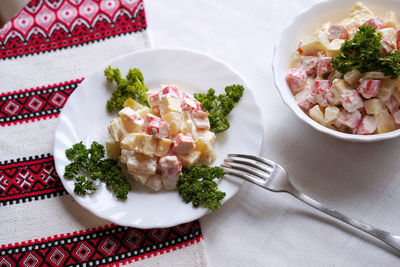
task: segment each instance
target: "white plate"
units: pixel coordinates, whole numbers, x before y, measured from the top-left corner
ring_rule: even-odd
[[[53,150],[56,168],[65,188],[75,199],[81,205],[96,215],[120,225],[142,228],[168,227],[195,220],[209,212],[204,208],[193,208],[191,203],[186,204],[182,200],[177,191],[165,191],[154,193],[147,189],[134,183],[126,201],[120,201],[102,183],[94,194],[83,196],[78,196],[73,192],[74,182],[63,178],[65,167],[69,162],[65,155],[65,150],[81,140],[88,147],[94,140],[104,144],[108,136],[107,127],[111,119],[117,117],[117,113],[109,115],[106,111],[106,103],[111,94],[111,88],[106,82],[104,75],[104,70],[108,65],[120,68],[122,75],[126,74],[129,69],[135,67],[140,69],[144,76],[146,85],[152,90],[159,89],[161,84],[172,84],[189,93],[203,92],[212,87],[219,93],[223,91],[226,85],[241,84],[246,88],[243,97],[230,115],[231,128],[226,132],[217,135],[216,148],[217,154],[216,165],[220,165],[228,153],[245,153],[259,155],[263,133],[261,112],[252,93],[242,78],[233,70],[222,62],[204,54],[188,50],[178,49],[151,49],[125,55],[103,66],[83,81],[70,97],[59,117],[58,125],[55,132],[54,151]],[[225,178],[220,181],[219,188],[226,193],[225,202],[237,192],[242,182],[231,178]]]

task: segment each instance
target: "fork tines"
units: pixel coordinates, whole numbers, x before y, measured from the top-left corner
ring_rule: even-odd
[[[224,169],[226,174],[238,177],[259,185],[264,184],[267,180],[274,167],[274,163],[266,159],[250,155],[238,154],[228,154],[228,158],[224,159],[224,163],[221,165]],[[231,171],[236,170],[240,171],[242,172]]]

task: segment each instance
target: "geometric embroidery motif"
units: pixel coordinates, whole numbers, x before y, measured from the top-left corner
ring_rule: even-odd
[[[83,78],[76,80],[53,85],[46,86],[14,92],[0,94],[0,126],[4,126],[39,119],[43,119],[58,116],[66,101],[71,94],[83,79]]]
[[[65,194],[66,192],[59,177],[56,172],[53,157],[49,154],[39,156],[8,161],[0,163],[0,206],[19,203],[21,201],[31,200],[58,195]]]
[[[143,0],[71,0],[67,1],[61,0],[33,0],[26,6],[10,21],[3,26],[0,30],[0,59],[4,59],[69,47],[89,43],[119,35],[126,34],[146,29],[146,23]]]
[[[101,227],[97,229],[82,231],[78,233],[57,236],[45,239],[25,242],[18,244],[3,245],[0,249],[0,266],[64,266],[68,265],[81,266],[116,265],[129,263],[148,257],[193,244],[199,241],[202,237],[199,221],[197,220],[182,225],[163,229],[140,229],[113,225]],[[187,233],[182,234],[178,227],[187,229]]]

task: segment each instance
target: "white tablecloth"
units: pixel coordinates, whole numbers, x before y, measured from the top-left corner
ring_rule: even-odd
[[[281,163],[289,172],[294,182],[306,193],[318,200],[351,216],[392,232],[400,233],[400,174],[399,157],[400,139],[370,144],[347,143],[319,133],[299,120],[283,103],[274,85],[271,64],[274,46],[279,39],[281,31],[298,12],[318,1],[310,0],[297,1],[259,0],[248,1],[232,0],[219,1],[205,0],[146,0],[145,4],[152,47],[184,47],[206,52],[226,62],[243,75],[249,86],[255,93],[263,112],[265,133],[263,140],[262,155]],[[239,192],[219,210],[202,218],[201,222],[209,259],[211,266],[377,266],[399,266],[399,259],[390,247],[307,206],[288,194],[268,192],[251,184],[245,184]],[[246,137],[252,138],[250,131]]]

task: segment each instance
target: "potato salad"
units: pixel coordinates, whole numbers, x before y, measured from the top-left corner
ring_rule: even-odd
[[[300,42],[297,50],[292,57],[290,69],[286,76],[286,81],[291,90],[298,105],[315,121],[329,128],[342,132],[363,135],[386,133],[400,128],[400,79],[398,79],[400,69],[399,65],[400,57],[399,47],[400,35],[398,19],[395,13],[390,11],[382,16],[377,16],[367,7],[358,1],[350,11],[349,17],[339,22],[328,22],[324,24],[310,37]]]
[[[107,156],[118,161],[126,176],[132,178],[155,191],[163,189],[171,190],[175,189],[182,167],[190,168],[195,165],[212,163],[216,157],[214,146],[216,137],[214,133],[210,131],[209,114],[202,109],[199,102],[190,95],[180,90],[175,86],[168,85],[155,92],[151,92],[147,94],[150,107],[144,106],[130,98],[125,101],[124,108],[119,111],[119,117],[110,121],[109,127],[110,139],[106,144]]]

